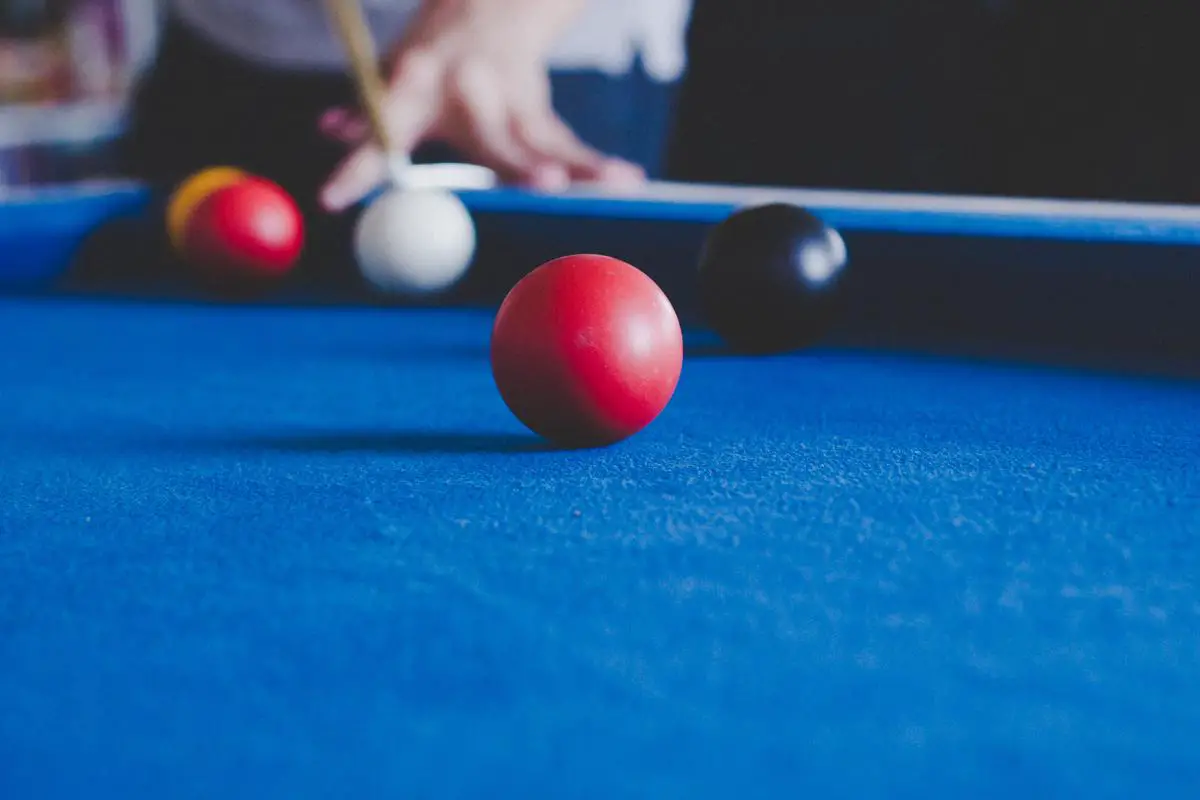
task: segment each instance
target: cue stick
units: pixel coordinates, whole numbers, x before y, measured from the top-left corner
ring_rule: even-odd
[[[374,40],[369,28],[360,0],[325,0],[326,7],[351,64],[360,99],[366,112],[374,137],[381,148],[388,163],[389,174],[394,185],[400,185],[400,173],[410,165],[407,155],[395,152],[393,139],[387,126],[384,112],[386,87],[379,69],[379,61]]]

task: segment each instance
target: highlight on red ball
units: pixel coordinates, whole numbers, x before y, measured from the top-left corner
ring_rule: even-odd
[[[186,222],[184,248],[187,260],[203,282],[212,288],[234,292],[273,284],[290,273],[297,263],[303,251],[305,235],[303,215],[293,198],[277,184],[259,177],[248,177],[219,188],[201,200]]]
[[[626,262],[602,255],[584,254],[557,258],[536,268],[513,287],[501,305],[492,330],[491,359],[494,379],[502,399],[517,418],[531,430],[562,448],[600,447],[615,444],[642,430],[659,416],[673,396],[682,372],[683,342],[679,319],[668,298],[648,275]]]

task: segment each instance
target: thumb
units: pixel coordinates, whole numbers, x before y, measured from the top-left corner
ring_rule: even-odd
[[[326,211],[337,213],[359,202],[387,179],[386,160],[381,149],[375,143],[367,143],[359,146],[335,168],[331,176],[321,190],[319,201]]]

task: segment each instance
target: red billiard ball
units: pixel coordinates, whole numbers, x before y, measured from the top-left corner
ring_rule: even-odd
[[[271,283],[287,275],[297,263],[304,246],[304,224],[302,214],[294,200],[280,186],[262,178],[249,177],[215,190],[190,215],[185,233],[185,255],[204,282],[214,288],[232,290]]]
[[[536,433],[563,447],[601,447],[626,439],[646,427],[664,410],[676,390],[682,369],[683,351],[681,327],[670,301],[650,277],[626,262],[600,255],[574,255],[548,261],[523,278],[508,294],[497,313],[490,345],[494,380],[505,403],[519,420]]]

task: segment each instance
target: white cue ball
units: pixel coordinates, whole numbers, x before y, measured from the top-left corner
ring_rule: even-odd
[[[369,204],[358,221],[355,232],[355,253],[363,276],[375,287],[386,292],[421,294],[437,292],[448,288],[464,275],[472,261],[476,246],[476,231],[471,215],[461,200],[452,192],[441,190],[392,189]]]

